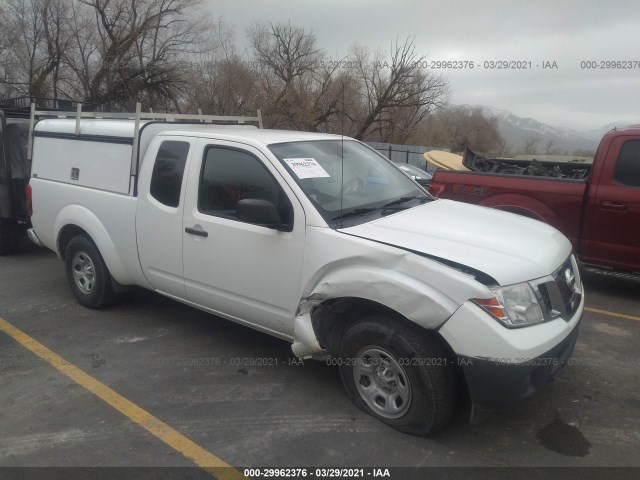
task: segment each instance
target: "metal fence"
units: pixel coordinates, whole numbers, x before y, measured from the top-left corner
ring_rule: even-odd
[[[444,148],[421,146],[395,144],[379,142],[364,142],[378,151],[394,162],[409,164],[413,165],[430,172],[435,171],[435,167],[425,161],[423,154],[428,151],[435,150],[445,151],[449,152],[449,149]]]
[[[8,117],[20,117],[29,118],[31,107],[31,103],[35,103],[37,110],[70,112],[75,111],[78,103],[74,101],[65,99],[58,99],[39,97],[22,96],[18,97],[0,100],[0,107]],[[95,104],[83,104],[83,111],[95,111]]]

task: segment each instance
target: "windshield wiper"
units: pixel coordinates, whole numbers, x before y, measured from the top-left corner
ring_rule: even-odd
[[[336,220],[353,216],[355,216],[371,212],[379,209],[377,208],[356,208],[352,210],[332,218],[332,220]]]
[[[382,206],[383,209],[389,207],[397,205],[413,200],[417,200],[419,199],[424,201],[429,200],[429,197],[419,196],[405,196],[393,201],[387,203],[383,205]]]
[[[413,200],[421,200],[421,203],[432,200],[433,199],[425,196],[405,196],[393,201],[387,203],[379,207],[356,208],[347,212],[332,218],[332,220],[336,220],[349,217],[354,216],[360,215],[372,212],[378,210],[382,210]]]

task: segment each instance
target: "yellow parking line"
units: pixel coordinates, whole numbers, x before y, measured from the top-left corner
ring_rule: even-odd
[[[630,320],[640,321],[640,317],[625,314],[614,312],[599,309],[595,308],[585,307],[584,311],[585,310],[590,312],[609,316],[627,319]]]
[[[62,357],[38,342],[0,317],[0,330],[71,379],[132,420],[171,447],[217,478],[223,480],[246,479],[241,473],[211,453],[201,447],[160,420],[77,367],[71,364]]]

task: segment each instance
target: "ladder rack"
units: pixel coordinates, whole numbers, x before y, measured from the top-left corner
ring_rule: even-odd
[[[199,109],[200,114],[185,114],[145,112],[141,112],[141,103],[137,102],[135,113],[118,113],[82,111],[82,104],[78,102],[76,112],[37,110],[35,103],[31,103],[28,150],[27,157],[31,161],[33,144],[33,134],[36,117],[65,118],[76,118],[75,134],[80,135],[81,119],[121,119],[134,121],[134,130],[132,156],[132,161],[135,161],[140,133],[140,124],[142,120],[171,122],[186,122],[209,123],[213,124],[217,122],[234,123],[242,125],[246,122],[257,123],[259,129],[263,128],[261,112],[258,108],[256,117],[242,116],[225,116],[203,115]]]

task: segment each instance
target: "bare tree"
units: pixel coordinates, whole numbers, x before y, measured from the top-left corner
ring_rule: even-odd
[[[523,151],[525,155],[533,155],[537,154],[537,144],[539,143],[540,139],[539,137],[530,136],[525,139],[524,149]]]
[[[554,140],[553,138],[548,140],[545,144],[544,153],[546,155],[552,155],[557,154],[557,150],[558,149],[554,148],[555,144],[555,138]]]
[[[54,99],[58,100],[59,94],[59,87],[61,71],[64,67],[63,62],[65,56],[69,50],[72,37],[72,29],[69,23],[69,3],[64,0],[42,0],[43,4],[43,27],[45,40],[47,51],[47,62],[36,81],[36,85],[40,85],[44,84],[48,76],[51,75],[51,93]]]
[[[424,133],[425,135],[422,144],[447,146],[451,151],[458,152],[470,148],[477,152],[487,153],[501,150],[502,144],[502,154],[508,146],[498,131],[497,118],[487,118],[479,108],[460,107],[448,107],[433,114],[426,119]]]
[[[388,60],[379,52],[372,56],[365,48],[356,46],[352,50],[353,59],[357,67],[356,71],[360,85],[365,111],[355,133],[355,138],[362,139],[369,135],[379,138],[382,131],[392,130],[394,126],[401,129],[400,137],[407,138],[420,122],[432,111],[444,105],[448,91],[446,82],[443,77],[429,73],[419,68],[425,57],[418,55],[413,39],[407,38],[402,44],[397,40],[392,44]],[[400,116],[404,121],[402,125],[395,125],[394,120],[398,118],[398,109],[403,112]]]
[[[192,81],[184,100],[186,110],[192,111],[198,108],[207,113],[222,115],[244,115],[255,114],[256,109],[261,108],[258,104],[258,90],[256,70],[251,67],[251,62],[243,58],[236,52],[233,31],[226,26],[220,19],[210,30],[210,36],[206,41],[206,48],[190,66],[190,73]]]
[[[426,145],[434,147],[441,147],[449,149],[452,143],[453,135],[453,128],[450,114],[449,116],[447,108],[425,118],[418,126],[415,132],[410,138],[410,143],[421,145]]]
[[[43,42],[42,7],[40,1],[28,1],[12,0],[3,5],[3,14],[0,18],[0,33],[3,37],[3,52],[6,77],[4,81],[5,89],[13,94],[30,95],[33,90],[32,86],[38,70],[43,60]]]
[[[261,92],[266,100],[265,113],[270,123],[275,126],[287,126],[295,128],[302,128],[306,115],[305,111],[307,107],[303,102],[308,96],[305,90],[308,85],[307,77],[311,75],[321,56],[321,52],[316,46],[316,37],[311,33],[306,33],[303,29],[294,27],[290,24],[256,24],[250,32],[250,38],[255,60],[261,71]]]
[[[192,49],[202,44],[198,37],[204,26],[201,20],[188,19],[186,12],[197,4],[197,0],[8,0],[2,4],[0,20],[0,69],[3,95],[18,94],[40,97],[47,96],[73,98],[100,105],[110,109],[131,108],[137,99],[151,106],[160,105],[164,108],[179,108],[180,89],[186,85],[187,66]]]
[[[249,68],[241,58],[236,56],[232,56],[222,60],[215,58],[204,58],[198,63],[191,67],[196,80],[190,89],[191,93],[187,98],[186,110],[192,110],[198,108],[209,113],[221,115],[233,115],[254,114],[257,107],[257,89],[255,72]]]
[[[244,57],[236,51],[232,32],[222,22],[210,29],[205,20],[193,20],[188,14],[200,0],[6,0],[0,7],[0,95],[18,93],[76,99],[107,110],[132,109],[138,100],[155,109],[178,111],[202,109],[208,113],[227,114],[246,114],[262,108],[267,126],[349,134],[361,138],[371,138],[402,143],[411,139],[430,113],[444,105],[448,86],[444,80],[419,68],[421,60],[411,39],[394,43],[388,55],[372,55],[363,47],[354,47],[349,58],[328,60],[326,53],[318,47],[315,35],[291,24],[256,24],[249,32],[251,58]],[[18,40],[13,39],[10,32],[20,32]]]
[[[193,45],[199,45],[198,35],[201,31],[198,25],[189,22],[185,12],[197,5],[198,0],[77,0],[86,10],[78,8],[74,11],[86,21],[93,16],[93,25],[78,25],[74,38],[75,52],[67,61],[80,80],[77,88],[82,89],[85,101],[112,108],[131,108],[136,101],[143,99],[152,106],[161,101],[167,109],[177,96],[179,87],[184,84],[185,60]]]
[[[0,23],[3,38],[0,42],[4,44],[2,50],[4,77],[2,81],[6,90],[16,94],[35,97],[58,96],[58,87],[62,60],[69,41],[67,21],[68,17],[68,2],[64,0],[10,0],[4,5]]]
[[[348,75],[339,71],[340,61],[328,62],[324,51],[317,47],[315,35],[290,24],[256,24],[250,31],[251,44],[254,54],[254,60],[259,72],[259,86],[261,97],[264,101],[264,112],[268,122],[272,126],[314,131],[323,130],[336,119],[344,102],[344,90],[349,80]]]
[[[9,39],[7,33],[6,19],[8,18],[7,7],[6,3],[0,3],[0,99],[7,98],[10,94],[11,87],[9,85],[9,74],[8,65],[10,58],[8,44],[9,46]]]
[[[70,24],[71,36],[69,50],[65,56],[64,62],[66,67],[70,72],[69,77],[65,83],[64,88],[68,97],[85,100],[89,99],[91,95],[93,75],[100,55],[100,45],[98,33],[94,26],[95,17],[90,10],[81,4],[74,2],[70,8]]]
[[[499,158],[505,158],[510,156],[511,154],[511,146],[509,143],[505,138],[501,136],[498,142],[497,147],[497,154]]]

